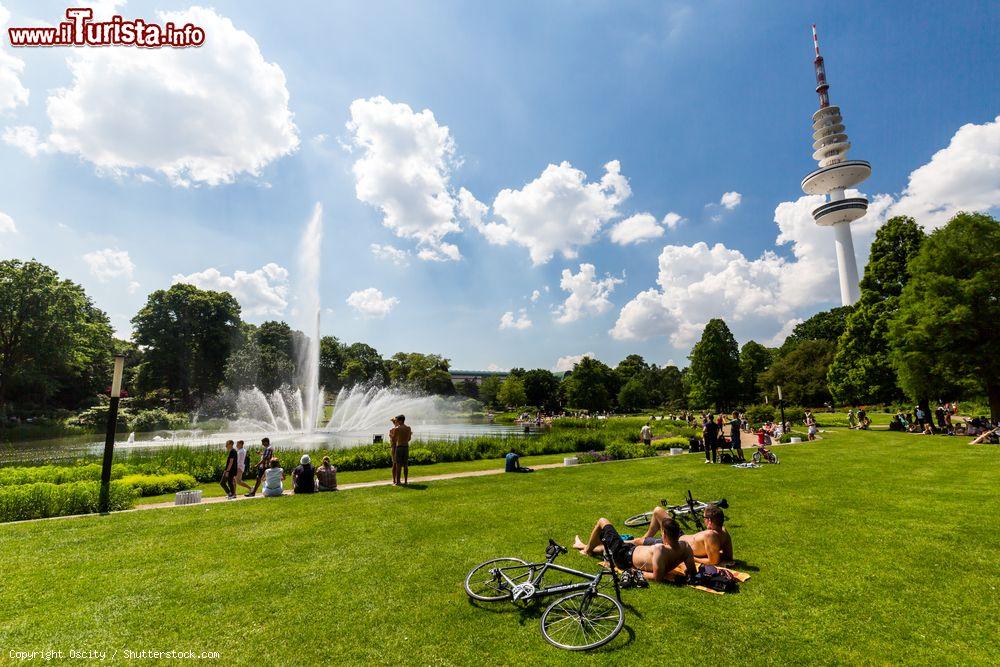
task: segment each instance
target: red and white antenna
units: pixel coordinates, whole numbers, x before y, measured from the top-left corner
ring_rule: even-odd
[[[820,53],[817,33],[816,24],[812,24],[812,30],[815,53],[816,58],[820,58]]]
[[[819,97],[819,105],[821,109],[830,106],[828,92],[829,84],[827,83],[825,69],[824,60],[820,53],[817,33],[816,28],[816,24],[812,24],[812,30],[815,54],[814,65],[816,77],[816,92]]]

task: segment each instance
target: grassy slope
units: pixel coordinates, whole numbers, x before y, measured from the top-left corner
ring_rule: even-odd
[[[820,443],[780,448],[782,465],[752,471],[704,465],[694,456],[441,482],[410,490],[385,487],[346,493],[0,526],[0,557],[7,566],[0,594],[0,649],[141,648],[213,650],[231,664],[385,661],[499,664],[641,661],[659,655],[688,663],[805,662],[998,662],[1000,619],[996,563],[1000,554],[1000,497],[996,492],[997,447],[970,447],[958,439],[840,431]],[[475,607],[466,600],[460,584],[468,568],[491,556],[540,557],[548,535],[566,544],[602,514],[616,520],[647,507],[662,496],[677,500],[688,487],[702,498],[728,496],[737,555],[759,570],[738,595],[723,597],[665,586],[625,592],[628,629],[609,649],[578,658],[547,646],[538,631],[538,611]],[[595,566],[576,553],[562,557],[564,564],[589,569]],[[707,639],[707,627],[717,627],[717,639]],[[266,578],[256,581],[246,576],[261,570]]]

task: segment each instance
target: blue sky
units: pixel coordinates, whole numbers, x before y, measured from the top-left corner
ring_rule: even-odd
[[[834,104],[841,106],[856,158],[871,161],[874,175],[859,188],[873,200],[870,214],[854,226],[860,267],[872,234],[887,216],[907,212],[932,229],[958,209],[994,210],[1000,203],[1000,100],[994,76],[1000,6],[989,2],[929,3],[710,2],[296,3],[291,11],[269,3],[215,2],[191,14],[190,3],[129,1],[117,9],[127,19],[174,11],[206,23],[207,46],[175,54],[130,49],[12,49],[4,38],[0,63],[27,94],[0,93],[0,256],[40,259],[82,284],[122,331],[151,290],[168,287],[176,276],[207,287],[235,285],[249,320],[295,319],[298,239],[316,202],[324,209],[321,282],[324,334],[368,342],[387,356],[398,351],[437,352],[461,368],[555,367],[559,358],[590,353],[611,364],[636,351],[652,362],[684,364],[692,342],[709,316],[725,317],[739,339],[777,343],[795,321],[839,303],[831,232],[813,227],[798,181],[812,169],[810,116],[816,109],[809,24],[817,22]],[[65,4],[0,0],[13,27],[60,20]],[[581,178],[563,197],[580,196],[581,228],[565,225],[556,186]],[[614,226],[642,213],[647,240],[622,246]],[[415,191],[373,145],[405,157],[421,177]],[[430,229],[420,196],[436,191],[440,226]],[[481,207],[477,224],[459,204],[463,188]],[[372,244],[394,247],[399,262],[373,254]],[[533,255],[547,244],[556,249],[550,259]]]

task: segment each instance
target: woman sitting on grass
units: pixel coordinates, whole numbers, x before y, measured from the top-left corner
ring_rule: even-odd
[[[285,478],[285,474],[283,470],[280,466],[280,461],[276,458],[272,458],[270,462],[270,466],[265,472],[265,479],[263,489],[263,496],[268,497],[274,497],[283,495],[283,487],[282,482]]]

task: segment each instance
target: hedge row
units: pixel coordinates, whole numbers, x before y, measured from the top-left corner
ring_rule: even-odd
[[[0,468],[0,487],[40,483],[62,484],[80,481],[99,481],[101,477],[102,464],[93,463],[84,465],[72,466],[58,466],[54,465],[32,466],[4,467]],[[125,464],[117,463],[112,466],[111,479],[118,479],[135,471],[133,467]]]
[[[62,484],[40,483],[27,484],[0,488],[0,521],[13,521],[98,512],[100,482],[85,481]],[[110,510],[115,511],[128,509],[134,506],[137,491],[131,486],[115,481],[110,486]]]
[[[156,496],[194,488],[198,482],[193,476],[185,474],[149,475],[139,474],[122,477],[119,483],[135,489],[139,497]]]

